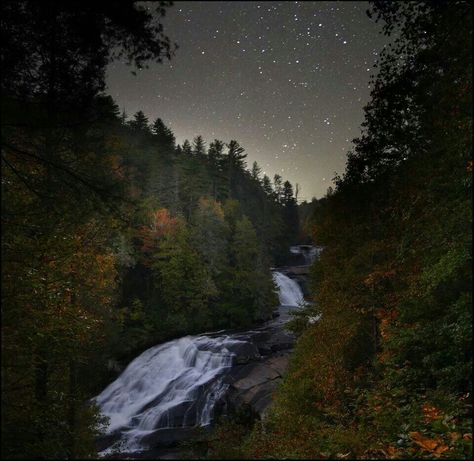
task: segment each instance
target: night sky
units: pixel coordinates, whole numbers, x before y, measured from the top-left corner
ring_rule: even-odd
[[[215,138],[227,141],[235,139],[246,149],[249,168],[255,159],[271,178],[276,172],[300,187],[299,200],[323,197],[336,171],[342,174],[351,141],[360,134],[360,125],[363,119],[363,107],[369,100],[369,80],[380,51],[387,40],[380,32],[381,27],[366,16],[367,2],[174,2],[164,21],[164,32],[180,46],[174,58],[163,64],[155,64],[132,75],[131,68],[120,62],[110,65],[108,75],[108,91],[129,116],[142,109],[152,122],[158,116],[173,130],[179,144],[201,133],[207,144]]]

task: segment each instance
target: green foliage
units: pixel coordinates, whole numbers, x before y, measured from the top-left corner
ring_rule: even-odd
[[[265,257],[259,244],[255,230],[250,221],[247,217],[237,218],[239,212],[238,208],[232,208],[238,203],[225,203],[230,216],[231,240],[229,251],[231,265],[227,268],[223,278],[223,294],[224,304],[221,308],[217,307],[233,326],[239,326],[252,324],[257,320],[267,319],[278,302],[273,291],[273,282],[270,272],[264,269],[269,267],[268,261]]]
[[[150,9],[131,2],[87,2],[78,9],[74,3],[58,2],[5,1],[1,3],[2,29],[5,45],[2,55],[2,243],[2,458],[94,458],[94,439],[105,424],[89,402],[134,354],[161,341],[213,328],[241,326],[268,318],[277,303],[269,267],[290,243],[285,234],[295,218],[291,187],[288,182],[284,201],[276,202],[271,188],[261,186],[256,168],[253,176],[246,168],[246,154],[237,141],[213,140],[208,149],[201,135],[176,147],[174,134],[159,117],[151,124],[144,112],[139,110],[128,122],[111,97],[103,95],[106,66],[118,56],[140,68],[150,60],[170,59],[175,48],[163,31],[162,18],[171,2],[158,2]]]
[[[167,236],[160,246],[156,262],[153,266],[159,280],[157,289],[161,292],[162,299],[168,310],[171,323],[179,325],[179,331],[199,331],[199,329],[208,329],[211,325],[208,299],[217,293],[212,280],[201,260],[200,255],[190,245],[188,232],[183,229],[176,234]]]
[[[272,413],[241,442],[247,458],[472,458],[472,193],[471,128],[472,118],[472,12],[467,2],[450,3],[374,2],[372,14],[386,22],[386,32],[398,31],[392,46],[383,53],[378,77],[366,113],[363,132],[349,158],[344,176],[337,178],[337,189],[315,203],[306,227],[323,250],[320,258],[312,267],[311,282],[315,305],[306,309],[310,313],[322,312],[321,320],[312,325],[305,322],[303,314],[293,321],[293,327],[300,335],[286,376],[278,392]]]
[[[230,231],[224,217],[224,213],[222,205],[218,202],[208,199],[201,198],[196,209],[191,222],[192,228],[192,236],[193,244],[202,256],[203,262],[213,276],[218,277],[222,272],[227,262],[226,258],[228,241]]]

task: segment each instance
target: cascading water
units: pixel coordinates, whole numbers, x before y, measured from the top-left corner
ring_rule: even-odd
[[[295,245],[290,247],[290,253],[297,255],[302,255],[304,259],[306,265],[311,265],[314,261],[314,260],[318,258],[323,248],[319,246],[305,245]]]
[[[278,292],[280,304],[283,306],[297,307],[304,304],[303,294],[300,287],[297,282],[293,280],[287,276],[279,272],[273,272],[273,278],[278,287]]]
[[[105,455],[115,451],[134,452],[145,450],[153,443],[153,439],[160,431],[172,428],[207,426],[212,422],[215,405],[226,392],[228,385],[223,383],[223,377],[233,364],[234,350],[249,343],[240,335],[203,336],[188,336],[150,348],[132,361],[118,378],[94,399],[103,414],[109,418],[108,434],[117,436],[118,441],[100,454]],[[280,303],[287,308],[298,307],[303,301],[303,295],[297,283],[280,272],[274,272],[273,276],[279,292]]]
[[[211,423],[214,404],[226,389],[220,378],[223,372],[232,365],[232,354],[227,347],[244,342],[225,336],[214,338],[206,336],[187,336],[149,349],[132,361],[120,376],[99,395],[95,399],[103,414],[109,418],[108,433],[120,432],[120,450],[132,452],[144,449],[142,442],[157,430],[173,427],[205,426]],[[110,449],[118,448],[118,443]]]

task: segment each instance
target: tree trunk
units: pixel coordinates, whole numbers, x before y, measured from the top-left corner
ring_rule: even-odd
[[[69,361],[69,395],[68,402],[69,406],[68,413],[69,438],[68,445],[68,449],[69,459],[76,459],[76,442],[77,420],[77,404],[76,400],[77,380],[77,365],[74,359]]]

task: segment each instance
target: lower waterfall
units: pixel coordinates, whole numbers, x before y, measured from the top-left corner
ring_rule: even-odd
[[[100,454],[105,455],[116,451],[125,452],[134,452],[146,450],[158,432],[166,429],[203,426],[208,426],[213,420],[215,404],[224,396],[228,386],[222,379],[225,374],[233,365],[234,350],[247,342],[242,334],[226,335],[222,333],[214,337],[205,335],[187,336],[150,348],[134,359],[116,380],[94,399],[104,416],[109,418],[108,434],[116,436],[116,441]],[[298,307],[303,301],[303,295],[297,283],[279,272],[273,272],[274,280],[277,286],[281,305],[288,307]]]

